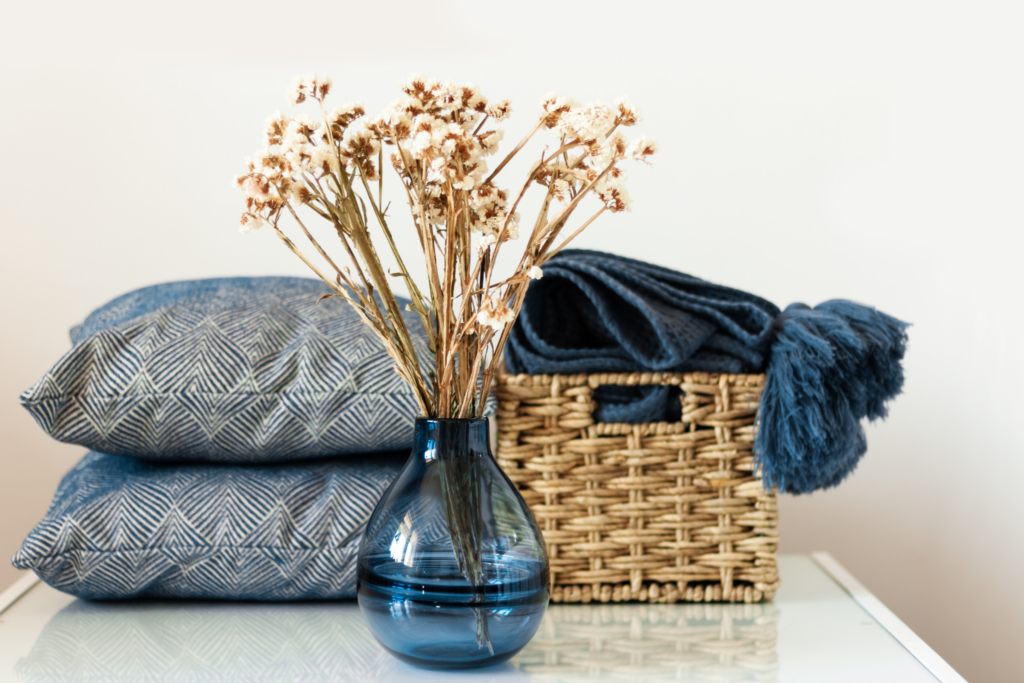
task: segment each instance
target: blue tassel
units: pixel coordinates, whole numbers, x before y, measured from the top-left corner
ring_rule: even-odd
[[[842,300],[832,300],[811,308],[803,304],[792,304],[775,320],[776,335],[772,345],[766,384],[760,403],[759,429],[755,444],[755,456],[763,472],[766,487],[777,486],[781,492],[805,493],[839,484],[855,467],[868,448],[861,423],[864,417],[874,420],[887,416],[886,402],[900,393],[904,379],[901,363],[906,347],[908,324],[872,308]]]

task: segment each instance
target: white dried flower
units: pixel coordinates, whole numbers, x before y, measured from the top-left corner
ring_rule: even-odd
[[[428,131],[420,131],[413,137],[412,142],[408,149],[411,154],[416,158],[424,158],[428,153],[432,146],[432,134]]]
[[[637,124],[641,119],[640,109],[630,102],[627,98],[623,97],[616,100],[616,107],[618,111],[618,121],[620,125],[627,126],[632,126]]]
[[[456,122],[464,133],[468,134],[474,131],[477,127],[477,122],[480,120],[481,114],[473,110],[466,109],[454,111],[452,115]]]
[[[339,169],[338,157],[332,149],[324,146],[318,146],[314,148],[309,161],[309,170],[317,175],[330,172],[337,173]]]
[[[296,105],[305,101],[306,97],[307,82],[305,76],[296,76],[286,90],[286,97],[289,104]]]
[[[443,174],[447,167],[447,159],[443,156],[438,155],[430,162],[430,170],[435,174],[443,179]],[[439,194],[441,190],[437,185],[432,185],[427,189],[434,194]]]
[[[282,140],[291,121],[291,119],[280,112],[276,112],[265,121],[264,136],[265,143],[268,147],[281,144]]]
[[[479,227],[485,234],[496,236],[502,229],[505,223],[506,213],[498,212],[493,215],[485,219]]]
[[[286,92],[287,101],[293,105],[299,104],[310,98],[321,100],[327,95],[331,88],[333,82],[329,77],[312,74],[295,77]]]
[[[317,143],[322,134],[322,130],[318,128],[317,122],[307,115],[302,114],[296,117],[289,122],[285,131],[285,134],[281,144],[286,148],[293,147],[300,144],[313,143]]]
[[[482,150],[482,154],[486,155],[490,155],[497,151],[498,146],[504,135],[504,131],[499,129],[495,129],[479,135],[478,140]]]
[[[656,142],[644,136],[641,136],[632,142],[626,150],[625,155],[637,160],[643,160],[647,157],[658,152],[658,147]]]
[[[568,98],[552,93],[542,98],[541,104],[542,108],[546,115],[544,119],[544,126],[550,129],[559,126],[562,117],[573,108],[578,106],[576,102]]]
[[[544,111],[548,113],[552,113],[562,111],[567,111],[571,108],[577,106],[576,102],[569,98],[554,93],[550,93],[542,99],[541,105]]]
[[[477,320],[479,324],[490,327],[496,332],[500,332],[504,326],[513,322],[515,318],[515,312],[507,307],[504,302],[493,298],[490,298],[485,301],[483,306],[477,314]]]
[[[314,92],[313,96],[322,99],[328,95],[332,86],[332,79],[327,76],[322,76],[314,75],[311,80],[311,84]]]
[[[603,182],[595,186],[595,191],[611,212],[631,211],[632,200],[626,189],[620,181],[611,180],[607,183]]]
[[[299,182],[294,182],[288,187],[288,200],[300,205],[305,204],[314,197],[304,182],[298,181]]]
[[[615,113],[608,107],[600,103],[591,103],[583,107],[574,107],[562,116],[559,125],[559,130],[568,137],[575,137],[583,141],[593,141],[602,142],[615,123]]]
[[[616,160],[620,160],[626,155],[628,143],[624,135],[621,131],[617,131],[605,142],[610,151],[612,158]]]
[[[422,74],[412,74],[405,82],[401,82],[399,86],[405,93],[411,97],[418,97],[423,94],[438,90],[441,86],[436,80],[430,79]]]
[[[381,148],[380,144],[375,135],[368,127],[364,119],[358,119],[346,128],[341,143],[341,147],[346,155],[358,159],[375,159]]]
[[[365,115],[365,108],[362,102],[353,102],[340,105],[334,109],[331,115],[332,123],[343,121],[347,123],[357,117]]]
[[[461,105],[461,89],[449,80],[439,87],[436,98],[438,105],[446,109],[453,110]]]
[[[265,200],[269,195],[270,186],[265,177],[250,174],[249,176],[240,176],[236,181],[236,185],[245,192],[246,197],[259,201]]]
[[[487,100],[482,94],[477,86],[473,85],[467,85],[462,88],[462,97],[465,104],[468,109],[483,113],[487,107]]]
[[[553,195],[556,200],[562,203],[568,203],[570,185],[566,180],[559,178],[554,181],[553,186]]]
[[[492,119],[498,122],[502,121],[508,118],[512,111],[510,99],[506,99],[490,105],[486,109],[486,114]]]
[[[250,213],[246,213],[241,217],[240,226],[240,231],[243,235],[254,229],[258,229],[263,226],[266,222],[263,218],[255,214]]]
[[[535,280],[540,280],[543,276],[543,270],[537,266],[533,266],[529,271],[529,278]]]
[[[511,215],[506,233],[506,240],[515,240],[519,238],[519,226],[520,214],[517,212]]]

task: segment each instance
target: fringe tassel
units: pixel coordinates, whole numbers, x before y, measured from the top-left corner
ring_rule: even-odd
[[[868,447],[860,420],[885,418],[887,412],[886,403],[901,392],[904,380],[901,362],[906,348],[908,324],[870,307],[842,300],[832,300],[811,308],[803,304],[791,304],[775,321],[776,331],[767,372],[767,382],[761,401],[755,453],[767,487],[777,486],[780,492],[803,493],[836,486],[852,471]]]

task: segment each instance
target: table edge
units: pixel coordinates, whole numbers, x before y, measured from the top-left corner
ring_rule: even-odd
[[[829,553],[824,551],[810,552],[811,559],[841,587],[877,622],[891,635],[941,683],[967,683],[963,677],[874,595],[869,591]]]
[[[27,572],[0,594],[0,616],[19,599],[37,584],[41,580],[32,572]]]

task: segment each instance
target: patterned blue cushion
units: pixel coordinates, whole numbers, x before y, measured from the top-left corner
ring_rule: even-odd
[[[336,297],[315,303],[329,289],[319,280],[268,277],[200,280],[152,286],[127,294],[102,307],[72,332],[74,346],[38,383],[23,394],[20,401],[53,438],[107,453],[156,459],[251,463],[410,448],[418,408],[412,389],[400,379],[382,343],[346,303]],[[419,353],[427,357],[425,334],[416,314],[407,313],[407,323]]]
[[[355,560],[361,534],[375,504],[399,470],[407,454],[378,454],[369,458],[355,456],[273,466],[154,463],[128,457],[89,453],[64,479],[44,520],[32,531],[12,561],[19,569],[33,569],[46,583],[75,596],[98,599],[143,597],[284,600],[353,597],[356,589]]]

